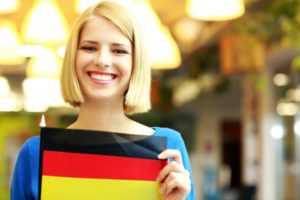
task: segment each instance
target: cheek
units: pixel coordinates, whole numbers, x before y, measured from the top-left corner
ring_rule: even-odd
[[[93,59],[91,56],[92,55],[87,55],[83,53],[78,53],[76,56],[75,62],[76,68],[75,66],[76,70],[80,70],[81,69],[90,63]]]
[[[119,72],[123,78],[127,80],[127,79],[129,80],[131,76],[133,68],[132,69],[132,64],[131,60],[130,60],[127,58],[116,58],[115,62],[115,66],[117,66],[117,70],[119,70]]]
[[[133,72],[133,65],[131,61],[128,61],[126,66],[128,67],[124,68],[124,72],[125,72],[127,76],[131,77],[131,76]]]
[[[126,69],[125,70],[127,76],[131,76],[133,71],[133,69],[134,68],[130,67]]]

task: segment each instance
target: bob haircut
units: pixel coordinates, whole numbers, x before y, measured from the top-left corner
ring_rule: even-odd
[[[75,71],[76,55],[78,47],[78,43],[81,31],[85,23],[90,19],[98,16],[102,16],[109,20],[120,29],[123,34],[130,40],[133,48],[133,64],[132,68],[133,68],[129,84],[127,91],[124,96],[124,111],[126,114],[130,114],[146,112],[151,108],[150,96],[151,80],[151,69],[149,63],[147,49],[143,40],[142,37],[141,29],[134,16],[127,7],[115,2],[109,1],[104,1],[89,8],[81,14],[73,26],[69,40],[67,44],[60,78],[61,84],[62,95],[65,101],[75,107],[79,107],[84,102],[84,98],[80,88],[79,82]]]

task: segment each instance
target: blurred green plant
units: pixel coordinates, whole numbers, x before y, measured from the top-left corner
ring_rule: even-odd
[[[244,34],[254,34],[258,38],[267,44],[267,46],[278,45],[286,47],[293,47],[300,48],[300,0],[273,0],[271,1],[267,1],[263,5],[255,7],[255,9],[249,10],[246,15],[237,20],[233,22],[234,31]]]
[[[295,58],[294,59],[292,63],[292,69],[295,71],[300,71],[300,56],[298,56]]]

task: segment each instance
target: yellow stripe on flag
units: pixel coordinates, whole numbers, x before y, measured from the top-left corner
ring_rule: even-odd
[[[157,182],[153,181],[126,180],[112,179],[96,179],[74,178],[65,177],[47,176],[42,176],[42,187],[41,200],[57,200],[61,199],[66,200],[84,200],[82,199],[95,200],[103,199],[106,200],[122,200],[126,199],[131,200],[163,200],[159,192],[159,186]]]

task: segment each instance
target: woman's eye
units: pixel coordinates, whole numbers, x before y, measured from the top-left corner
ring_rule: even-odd
[[[94,51],[97,49],[94,47],[87,46],[83,46],[79,48],[82,50],[90,51]]]
[[[115,53],[120,54],[127,54],[129,53],[125,50],[120,49],[116,49],[112,51]]]

